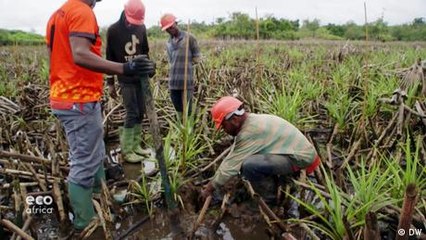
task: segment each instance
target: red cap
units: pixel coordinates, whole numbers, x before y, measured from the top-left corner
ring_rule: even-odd
[[[127,0],[129,1],[125,4],[124,9],[126,20],[130,23],[134,25],[141,25],[144,23],[145,11],[145,7],[141,1],[139,0]]]
[[[218,129],[220,128],[223,121],[226,116],[231,113],[239,109],[240,107],[243,103],[239,100],[236,98],[228,96],[227,96],[220,98],[213,106],[211,110],[212,117],[216,127]]]
[[[165,13],[161,18],[160,22],[162,31],[164,31],[170,27],[176,22],[176,18],[173,14],[169,13]]]

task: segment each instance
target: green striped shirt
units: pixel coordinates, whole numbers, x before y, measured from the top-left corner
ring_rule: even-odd
[[[313,162],[316,155],[315,148],[300,131],[293,125],[287,121],[279,117],[272,115],[250,113],[237,136],[234,138],[234,142],[230,153],[223,161],[219,167],[212,181],[213,185],[217,187],[226,183],[230,178],[239,174],[241,166],[244,160],[255,154],[275,154],[290,155],[294,161],[293,164],[301,168],[305,168]]]

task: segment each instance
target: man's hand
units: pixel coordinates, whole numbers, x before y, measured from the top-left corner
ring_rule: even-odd
[[[203,199],[205,199],[209,196],[212,195],[213,191],[215,190],[213,185],[211,181],[209,183],[204,186],[202,192],[201,190],[201,195]]]
[[[116,89],[114,84],[108,84],[108,92],[110,96],[111,97],[116,100],[117,100],[117,96],[118,97]]]
[[[146,55],[142,55],[128,62],[123,64],[123,75],[130,76],[152,75],[155,71],[155,63],[149,59],[148,59]]]

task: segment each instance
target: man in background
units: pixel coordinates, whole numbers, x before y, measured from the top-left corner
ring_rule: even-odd
[[[149,57],[149,48],[146,29],[144,24],[145,12],[145,7],[140,0],[128,0],[124,7],[124,11],[122,12],[119,20],[108,28],[107,35],[107,39],[106,56],[108,60],[119,62],[126,62],[139,56],[144,55]],[[143,93],[141,87],[140,76],[132,76],[118,75],[117,77],[120,85],[123,104],[126,110],[126,115],[124,127],[120,133],[120,141],[123,158],[126,162],[134,163],[142,161],[147,154],[151,153],[147,150],[142,149],[141,144],[142,140],[141,131],[141,125],[144,113],[144,102]],[[113,75],[107,76],[108,90],[111,97],[116,98],[117,96]]]
[[[200,50],[197,41],[193,35],[179,29],[177,25],[176,18],[173,14],[168,13],[162,16],[161,20],[160,20],[162,31],[166,31],[170,36],[166,46],[170,66],[169,75],[169,85],[170,97],[179,117],[182,117],[184,109],[184,102],[185,96],[184,94],[185,86],[186,81],[186,100],[188,115],[191,111],[191,101],[194,89],[193,76],[193,65],[200,61]]]

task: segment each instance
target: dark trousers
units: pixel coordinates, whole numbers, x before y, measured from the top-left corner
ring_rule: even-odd
[[[261,154],[257,154],[251,156],[244,161],[241,168],[241,172],[242,176],[250,182],[256,192],[260,194],[266,201],[274,201],[277,188],[277,179],[284,180],[295,175],[293,168],[292,162],[290,157],[285,155]]]
[[[291,176],[294,174],[292,162],[290,157],[285,155],[260,154],[256,154],[251,156],[244,161],[242,165],[242,174],[245,178],[251,182],[257,182],[269,177],[278,176]]]
[[[170,90],[170,96],[173,104],[176,111],[180,113],[183,113],[184,91],[185,90]],[[188,111],[188,115],[191,113],[192,109],[192,102],[193,90],[191,89],[192,90],[187,90],[187,100],[188,106],[187,104]]]
[[[121,94],[123,99],[123,104],[126,110],[126,116],[124,124],[124,128],[132,128],[136,125],[142,123],[143,117],[145,111],[144,98],[140,82],[136,82],[134,83],[120,83],[121,90]]]

